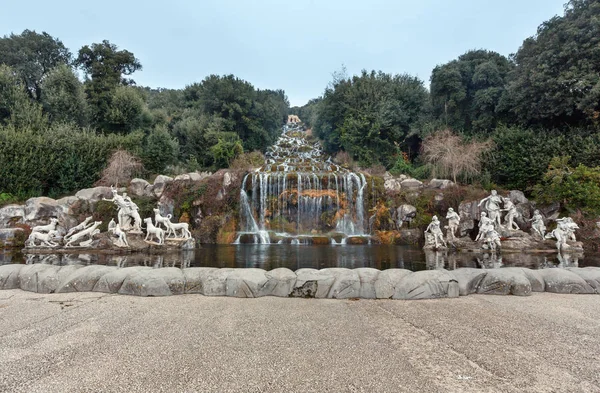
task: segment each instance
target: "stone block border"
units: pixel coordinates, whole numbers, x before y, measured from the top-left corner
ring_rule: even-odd
[[[405,269],[390,269],[382,271],[370,268],[348,269],[344,268],[314,269],[300,269],[295,272],[286,268],[280,268],[269,271],[255,268],[240,269],[195,267],[182,269],[175,268],[125,267],[94,265],[73,265],[59,266],[44,264],[11,264],[0,266],[0,289],[18,289],[40,293],[98,292],[140,296],[164,296],[184,294],[201,294],[207,296],[226,296],[244,298],[268,296],[339,299],[361,298],[366,299],[417,299],[452,298],[474,294],[514,295],[527,296],[534,292],[545,292],[583,294],[600,294],[600,267],[531,270],[526,268],[509,268],[487,269],[461,268],[454,270],[430,270],[413,272]]]

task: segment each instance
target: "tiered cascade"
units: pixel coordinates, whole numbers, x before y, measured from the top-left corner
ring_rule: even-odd
[[[290,243],[294,244],[307,243],[323,244],[332,243],[346,243],[347,239],[361,237],[368,238],[365,233],[365,193],[367,182],[363,174],[353,172],[334,163],[324,153],[319,143],[311,140],[301,128],[293,126],[286,126],[278,141],[267,151],[265,164],[260,168],[243,179],[240,198],[241,231],[235,243]]]

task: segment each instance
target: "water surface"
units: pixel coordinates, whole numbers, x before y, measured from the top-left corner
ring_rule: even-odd
[[[370,267],[382,270],[393,268],[402,268],[414,271],[439,268],[454,269],[461,267],[482,268],[508,267],[512,266],[534,268],[600,266],[600,254],[594,253],[557,255],[557,253],[483,253],[463,252],[424,252],[420,247],[377,245],[335,245],[241,244],[239,245],[204,245],[197,250],[156,255],[141,253],[121,255],[114,255],[98,253],[86,254],[26,254],[4,251],[0,251],[0,264],[17,263],[43,263],[57,265],[81,264],[86,265],[95,264],[124,267],[133,266],[174,267],[262,268],[266,270],[284,267],[294,270],[301,268],[311,268],[320,269],[334,267],[356,268],[361,267]]]

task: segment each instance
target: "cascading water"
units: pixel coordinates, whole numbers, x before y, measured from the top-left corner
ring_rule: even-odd
[[[287,243],[296,244],[319,243],[346,244],[347,237],[365,237],[365,189],[367,182],[364,175],[356,173],[333,163],[330,158],[326,158],[318,142],[311,142],[300,128],[285,126],[282,134],[276,143],[268,149],[264,166],[244,178],[241,190],[240,203],[241,230],[235,243]]]

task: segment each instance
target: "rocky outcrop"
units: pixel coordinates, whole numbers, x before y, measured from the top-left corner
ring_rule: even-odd
[[[548,292],[574,294],[600,294],[600,267],[594,267],[561,269],[555,268],[536,270],[524,268],[508,268],[486,269],[462,268],[450,271],[442,269],[412,272],[404,269],[390,269],[382,271],[369,268],[350,269],[334,268],[320,270],[312,269],[300,269],[295,272],[285,268],[266,271],[262,269],[200,268],[155,268],[141,266],[120,268],[115,266],[87,265],[53,265],[40,263],[31,265],[12,264],[0,266],[0,289],[19,289],[41,293],[83,292],[89,291],[141,296],[163,296],[194,293],[209,296],[256,297],[266,296],[347,299],[355,298],[376,299],[402,299],[406,300],[444,298],[450,298],[472,294],[483,294],[527,296],[534,292]]]
[[[11,204],[0,208],[0,228],[5,228],[15,224],[21,224],[24,222],[25,210],[25,206],[21,205]]]
[[[130,183],[128,187],[128,191],[131,196],[138,197],[154,197],[153,189],[153,185],[152,185],[147,181],[143,179],[135,178]]]
[[[450,180],[444,179],[432,179],[427,183],[427,188],[438,189],[443,190],[449,187],[451,187],[455,185],[455,183]]]

